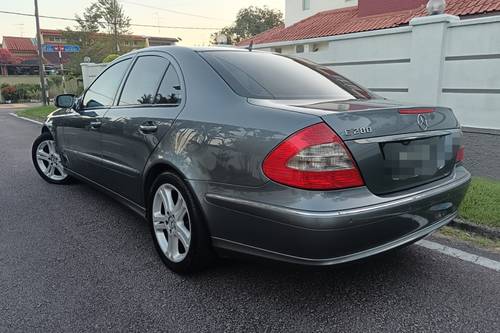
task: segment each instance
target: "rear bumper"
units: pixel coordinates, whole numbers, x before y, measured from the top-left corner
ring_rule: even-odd
[[[221,185],[205,187],[203,206],[211,230],[214,247],[288,262],[311,265],[330,265],[359,259],[389,250],[420,238],[447,224],[456,216],[458,207],[464,196],[470,181],[470,174],[462,167],[458,167],[452,176],[435,183],[392,196],[379,197],[374,195],[364,188],[327,192],[311,192],[287,188],[274,184],[258,189],[240,189],[229,188]]]

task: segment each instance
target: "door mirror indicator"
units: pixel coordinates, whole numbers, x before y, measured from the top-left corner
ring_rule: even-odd
[[[58,95],[55,99],[55,106],[61,108],[72,108],[74,105],[75,104],[76,96],[72,94],[61,94],[63,95]]]

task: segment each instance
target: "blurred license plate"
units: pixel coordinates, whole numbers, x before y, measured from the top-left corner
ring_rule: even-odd
[[[386,171],[389,172],[393,180],[403,180],[423,176],[432,176],[445,166],[445,146],[446,136],[430,138],[388,143],[382,146],[385,158],[386,167]]]

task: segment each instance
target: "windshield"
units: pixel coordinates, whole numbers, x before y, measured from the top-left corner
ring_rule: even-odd
[[[335,72],[331,69],[302,59],[294,58],[266,52],[218,51],[208,51],[199,53],[228,84],[237,94],[248,98],[271,99],[328,99],[337,100],[368,99],[377,98],[374,94]]]

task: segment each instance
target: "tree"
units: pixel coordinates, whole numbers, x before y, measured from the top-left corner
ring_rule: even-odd
[[[112,35],[114,44],[116,47],[116,51],[120,52],[119,40],[122,35],[129,33],[130,23],[130,18],[125,15],[122,5],[119,4],[117,0],[98,0],[97,5],[99,9],[99,13],[104,21],[104,26],[108,32],[108,33]]]
[[[75,15],[75,18],[78,24],[79,31],[87,33],[96,33],[100,31],[100,29],[104,27],[104,25],[101,21],[102,17],[102,13],[98,3],[94,3],[85,9],[82,17]]]
[[[239,10],[234,24],[230,26],[225,27],[218,32],[212,34],[211,38],[213,44],[217,44],[216,39],[219,34],[224,34],[227,36],[229,44],[235,44],[243,40],[251,37],[270,29],[284,24],[283,19],[283,15],[281,11],[275,9],[271,9],[266,6],[259,8],[261,7],[250,6],[250,7]]]
[[[66,67],[72,75],[81,76],[81,64],[85,57],[89,57],[92,61],[98,62],[113,51],[116,44],[113,39],[105,35],[100,35],[100,30],[106,28],[103,9],[98,1],[85,8],[83,16],[75,15],[77,25],[72,29],[68,27],[63,33],[63,37],[68,44],[75,44],[80,46],[80,52],[71,55]]]

